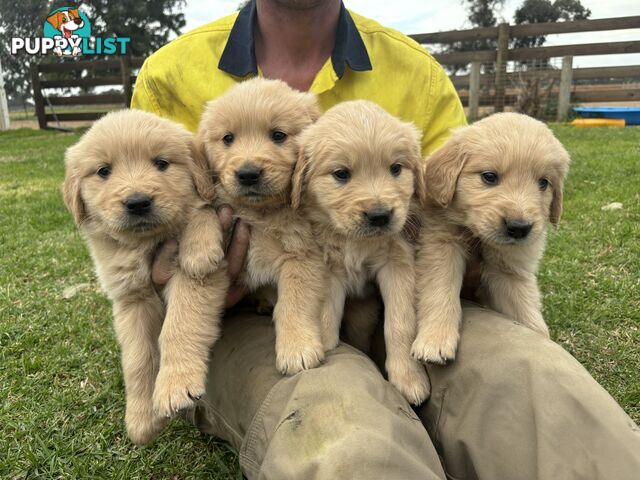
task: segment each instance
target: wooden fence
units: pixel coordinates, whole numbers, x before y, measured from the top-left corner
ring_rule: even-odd
[[[411,35],[420,44],[448,44],[487,39],[496,39],[497,50],[477,50],[435,54],[435,58],[443,65],[470,64],[469,73],[461,76],[453,76],[452,80],[458,91],[464,104],[468,105],[470,120],[478,118],[481,87],[491,87],[490,97],[484,100],[484,105],[493,105],[495,112],[504,111],[505,103],[513,100],[514,93],[507,88],[508,81],[516,78],[542,76],[559,79],[559,87],[552,90],[558,95],[557,119],[561,120],[567,117],[571,102],[640,101],[640,85],[622,83],[614,88],[573,85],[573,80],[616,78],[626,81],[632,78],[640,80],[640,66],[572,69],[573,56],[630,53],[640,53],[640,41],[630,41],[550,46],[531,48],[510,48],[509,43],[512,38],[568,33],[605,31],[640,28],[640,16],[615,18],[517,25],[502,24],[496,27],[481,28]],[[538,71],[507,73],[507,62],[549,58],[562,57],[562,69],[543,73]],[[482,63],[491,63],[495,66],[491,75],[481,73]]]
[[[128,107],[131,101],[132,91],[136,78],[131,71],[140,67],[144,58],[123,56],[118,59],[102,60],[69,60],[59,63],[44,63],[32,65],[31,74],[36,116],[38,120],[39,128],[43,129],[50,128],[49,122],[88,121],[96,120],[105,115],[107,111],[100,111],[95,107],[102,106],[115,106]],[[122,93],[86,94],[77,94],[65,96],[59,95],[46,95],[44,89],[99,87],[115,86],[122,87]],[[56,107],[83,107],[74,112],[56,112]],[[73,73],[87,74],[78,78],[58,78]],[[47,74],[56,73],[56,79],[46,79]]]
[[[476,50],[434,54],[442,65],[469,65],[468,74],[451,76],[464,105],[468,106],[471,121],[479,117],[479,106],[493,106],[496,112],[504,111],[505,104],[513,104],[518,94],[517,89],[506,87],[512,81],[540,77],[559,81],[559,86],[551,85],[550,93],[558,97],[557,117],[560,121],[566,117],[572,102],[640,101],[640,83],[627,83],[631,78],[640,81],[640,66],[573,69],[573,56],[630,53],[640,53],[640,41],[631,41],[521,48],[509,48],[511,38],[567,33],[605,31],[640,28],[640,16],[618,18],[518,25],[503,24],[493,27],[410,35],[421,44],[447,44],[494,38],[498,47],[494,50]],[[105,114],[104,106],[129,106],[135,78],[131,71],[141,66],[144,59],[136,57],[121,57],[120,59],[100,60],[70,60],[59,63],[38,64],[32,67],[32,84],[37,116],[40,128],[49,128],[49,122],[88,121],[96,120]],[[554,58],[562,56],[562,68],[539,71],[507,72],[507,62]],[[87,87],[118,86],[124,91],[120,94],[83,94],[67,96],[44,94],[46,89]],[[606,79],[620,79],[619,85],[574,85],[574,81]],[[85,106],[79,111],[55,112],[58,107]],[[490,63],[492,74],[482,74],[481,65]],[[76,78],[58,78],[74,71]],[[47,74],[56,74],[56,79],[46,78]],[[97,106],[103,106],[103,111],[98,111]]]

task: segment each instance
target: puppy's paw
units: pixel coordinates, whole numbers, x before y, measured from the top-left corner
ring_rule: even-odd
[[[128,437],[137,445],[142,446],[148,444],[157,437],[167,424],[167,419],[157,416],[153,411],[150,403],[146,409],[137,409],[127,406],[125,421]]]
[[[220,263],[224,257],[224,252],[221,245],[207,245],[206,248],[199,248],[196,242],[189,242],[180,246],[179,261],[180,268],[189,276],[196,279],[201,279],[214,272],[219,268]]]
[[[412,346],[411,353],[412,357],[418,361],[439,364],[444,364],[449,361],[454,360],[459,340],[459,330],[456,323],[452,326],[435,328],[424,328],[420,330],[417,337]]]
[[[324,351],[321,341],[312,341],[284,339],[278,339],[276,343],[276,368],[284,375],[293,375],[303,370],[314,368],[321,364],[324,359]]]
[[[165,367],[160,369],[156,381],[153,397],[153,409],[158,416],[166,418],[170,418],[181,410],[188,409],[194,406],[196,401],[200,399],[205,393],[205,375],[201,372],[195,370],[191,372],[175,368],[171,368]]]
[[[424,402],[430,396],[431,390],[430,382],[424,366],[409,357],[401,359],[399,358],[389,360],[388,358],[386,367],[389,380],[412,405],[417,406]]]

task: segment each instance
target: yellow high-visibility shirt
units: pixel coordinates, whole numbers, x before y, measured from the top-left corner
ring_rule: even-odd
[[[451,128],[466,124],[466,119],[459,97],[443,69],[424,48],[403,34],[349,11],[342,5],[336,35],[336,43],[331,56],[318,73],[309,91],[316,94],[323,111],[340,102],[356,99],[368,99],[378,104],[390,113],[415,124],[423,133],[423,152],[426,156],[440,146],[448,135]],[[149,111],[181,123],[191,131],[195,131],[206,102],[221,95],[233,84],[262,73],[256,64],[253,36],[256,12],[255,0],[240,11],[191,31],[169,43],[147,58],[138,75],[131,107]]]

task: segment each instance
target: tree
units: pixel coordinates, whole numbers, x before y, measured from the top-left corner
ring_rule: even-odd
[[[82,3],[92,23],[92,35],[105,37],[110,36],[128,37],[132,39],[129,45],[131,54],[137,56],[147,56],[168,42],[171,35],[179,35],[186,24],[184,15],[180,10],[186,5],[186,0],[147,0],[143,2],[125,2],[114,0],[86,0]]]
[[[587,19],[591,16],[591,11],[583,6],[579,0],[556,0],[553,3],[549,0],[525,0],[521,6],[516,10],[514,17],[515,24],[526,24],[548,22],[579,20]],[[546,36],[518,37],[512,44],[517,48],[525,48],[542,46],[546,41]]]
[[[9,49],[12,37],[34,37],[42,34],[42,23],[45,17],[50,10],[50,2],[39,0],[25,0],[21,2],[18,9],[15,1],[9,0],[0,0],[0,44],[0,59],[2,63],[6,92],[10,99],[18,100],[25,104],[25,100],[30,96],[30,64],[43,60],[39,56],[23,55],[11,55]]]
[[[495,26],[497,22],[497,19],[494,12],[499,7],[503,5],[504,0],[464,0],[463,3],[467,5],[468,19],[473,27],[488,27]]]
[[[92,35],[99,37],[119,36],[132,38],[129,44],[130,54],[146,56],[167,43],[172,35],[179,35],[185,24],[184,14],[180,10],[185,6],[185,0],[147,0],[143,2],[123,2],[119,0],[84,0],[81,6],[91,20]],[[17,9],[15,1],[9,0],[0,0],[0,42],[4,45],[10,45],[11,37],[29,37],[42,36],[45,16],[60,3],[47,0],[23,0]],[[24,54],[11,55],[7,47],[0,49],[0,58],[4,69],[7,94],[12,98],[26,99],[31,96],[30,77],[30,65],[35,62],[59,62],[58,58],[52,55],[46,57],[32,56]]]
[[[479,27],[494,27],[497,23],[497,19],[495,15],[495,11],[504,4],[504,0],[462,0],[462,2],[467,8],[467,18],[472,28]],[[476,50],[495,50],[497,47],[497,39],[479,39],[471,41],[456,42],[449,45],[444,49],[445,53]],[[466,64],[450,65],[446,68],[453,74],[459,71],[467,68]]]
[[[539,118],[548,116],[553,109],[553,101],[557,98],[551,94],[556,81],[550,73],[553,69],[547,57],[543,59],[534,59],[517,62],[522,71],[534,69],[539,71],[537,76],[530,77],[520,76],[518,99],[515,106],[517,111]],[[515,13],[514,20],[516,24],[531,24],[535,23],[580,20],[588,18],[591,14],[590,10],[585,8],[578,0],[555,0],[552,4],[551,0],[525,0]],[[521,37],[511,40],[512,47],[519,48],[541,47],[546,41],[546,36],[539,36]]]

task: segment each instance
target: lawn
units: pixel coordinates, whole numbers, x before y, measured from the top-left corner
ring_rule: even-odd
[[[177,421],[151,446],[143,449],[133,447],[123,434],[124,394],[117,347],[111,327],[110,304],[98,290],[87,251],[62,203],[59,188],[63,178],[63,150],[78,139],[78,134],[17,130],[0,134],[0,399],[0,478],[241,478],[236,453],[225,444],[196,432],[193,427]],[[540,275],[546,317],[554,338],[573,354],[635,420],[640,421],[640,222],[640,128],[612,129],[578,129],[557,125],[556,132],[572,154],[573,164],[565,195],[565,212],[559,230],[551,234]],[[89,284],[70,299],[62,298],[65,287]],[[612,202],[622,202],[623,209],[607,211],[600,208]]]

